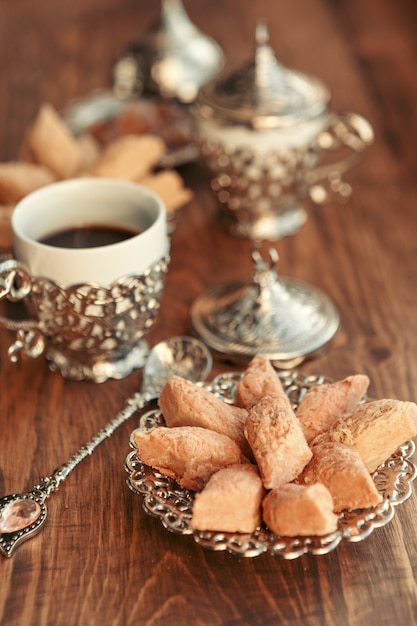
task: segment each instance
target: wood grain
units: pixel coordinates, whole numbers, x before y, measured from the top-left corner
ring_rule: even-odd
[[[415,495],[399,508],[393,521],[361,543],[343,544],[328,555],[286,561],[266,555],[247,559],[199,548],[190,537],[175,536],[143,512],[141,499],[128,490],[123,466],[134,418],[81,464],[49,501],[49,519],[38,537],[19,547],[12,558],[0,561],[0,622],[6,626],[118,625],[123,626],[276,626],[387,626],[417,623],[417,501]],[[417,401],[417,243],[417,126],[416,121],[417,7],[413,0],[298,0],[294,2],[227,0],[220,2],[184,1],[191,18],[222,45],[230,68],[240,64],[251,55],[256,21],[261,17],[268,21],[272,45],[282,63],[319,76],[331,89],[333,110],[358,112],[371,120],[376,138],[360,165],[347,176],[355,191],[348,203],[308,208],[309,220],[298,234],[274,244],[280,255],[280,273],[317,285],[333,298],[341,314],[342,328],[328,351],[303,365],[303,371],[339,378],[358,371],[370,375],[372,395]],[[17,158],[25,129],[45,100],[62,109],[70,100],[111,84],[111,67],[122,48],[158,18],[159,3],[138,0],[8,1],[0,1],[0,162]],[[64,461],[123,406],[125,398],[140,386],[140,370],[123,380],[98,385],[66,381],[49,370],[43,359],[12,364],[6,356],[11,334],[0,332],[0,494],[26,490]],[[216,206],[202,169],[194,163],[180,170],[196,197],[179,213],[172,239],[172,259],[159,317],[148,338],[153,343],[172,334],[190,333],[189,307],[200,292],[221,282],[251,276],[250,241],[231,238],[218,227]],[[213,373],[237,367],[224,359],[216,358]]]

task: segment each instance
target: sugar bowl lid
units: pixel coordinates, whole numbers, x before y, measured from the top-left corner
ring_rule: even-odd
[[[205,343],[218,352],[233,358],[250,358],[259,353],[270,359],[278,368],[291,368],[321,352],[334,337],[339,328],[340,318],[338,311],[329,297],[314,286],[292,279],[279,277],[277,270],[279,257],[275,247],[269,250],[270,259],[265,261],[257,248],[251,253],[255,271],[250,281],[243,280],[216,286],[197,297],[191,308],[191,320],[195,331]]]
[[[287,127],[318,116],[326,110],[330,96],[327,87],[317,78],[286,68],[279,63],[269,43],[269,33],[265,22],[258,22],[254,39],[256,43],[253,57],[239,69],[228,75],[213,79],[201,88],[197,98],[195,112],[204,118],[219,118],[226,123],[242,124],[255,129]]]

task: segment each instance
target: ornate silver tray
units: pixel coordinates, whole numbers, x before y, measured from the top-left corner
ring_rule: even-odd
[[[131,447],[135,449],[126,458],[125,467],[129,475],[127,482],[132,491],[143,496],[143,507],[147,513],[160,519],[164,527],[174,533],[193,536],[196,543],[209,550],[225,550],[237,556],[253,557],[266,553],[288,559],[294,559],[306,553],[317,555],[325,554],[335,549],[341,541],[356,542],[364,540],[377,528],[384,526],[394,518],[396,506],[406,501],[412,493],[412,482],[417,474],[417,468],[411,459],[415,451],[414,443],[409,441],[400,446],[396,452],[374,472],[373,479],[378,490],[383,495],[383,501],[378,506],[366,509],[345,511],[339,516],[338,530],[325,536],[291,537],[275,536],[264,524],[253,534],[193,531],[190,526],[194,493],[178,485],[175,481],[141,463],[131,437]],[[309,387],[331,381],[324,376],[306,376],[297,371],[280,371],[278,375],[295,409]],[[227,402],[232,402],[240,374],[226,373],[217,377],[205,387]],[[139,422],[139,428],[147,429],[164,425],[163,416],[159,410],[151,410],[142,416]]]
[[[124,134],[149,132],[160,136],[168,148],[158,164],[160,168],[172,168],[196,160],[198,156],[198,148],[194,141],[191,117],[187,108],[179,103],[155,97],[151,98],[142,97],[122,98],[107,90],[99,90],[89,93],[85,97],[71,101],[62,112],[62,117],[76,136],[88,131],[103,145]]]

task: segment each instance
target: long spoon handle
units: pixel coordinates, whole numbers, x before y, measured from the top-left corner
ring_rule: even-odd
[[[47,510],[45,502],[52,492],[57,491],[60,485],[83,460],[94,452],[100,444],[108,438],[137,411],[143,408],[147,402],[153,399],[156,395],[145,392],[137,392],[126,400],[124,408],[86,443],[79,448],[67,462],[55,469],[51,476],[43,477],[39,484],[35,485],[32,491],[24,494],[11,494],[0,499],[0,552],[3,556],[10,557],[15,547],[21,542],[37,534],[47,517]]]
[[[126,400],[124,408],[86,443],[81,446],[72,456],[68,461],[54,470],[53,474],[49,477],[43,478],[40,485],[36,485],[34,489],[44,493],[47,498],[52,491],[56,491],[61,483],[68,477],[78,464],[93,453],[101,443],[112,436],[114,432],[136,412],[144,407],[146,403],[155,397],[143,392],[137,392]]]
[[[206,380],[212,366],[212,357],[206,346],[195,338],[180,336],[161,343],[153,348],[146,364],[152,374],[147,376],[146,367],[143,372],[142,391],[134,394],[126,400],[123,409],[87,442],[77,450],[67,462],[55,469],[51,476],[43,477],[31,492],[20,494],[11,494],[0,499],[0,553],[9,558],[17,544],[37,533],[46,520],[47,512],[45,501],[86,457],[92,454],[103,441],[112,436],[115,430],[149,402],[157,398],[167,379],[175,373],[194,380]]]

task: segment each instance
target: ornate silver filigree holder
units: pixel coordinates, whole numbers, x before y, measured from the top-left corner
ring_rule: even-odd
[[[191,108],[196,122],[196,138],[200,148],[202,162],[207,170],[211,187],[219,206],[219,219],[230,233],[236,236],[273,240],[296,233],[308,218],[304,205],[308,200],[318,204],[333,196],[344,199],[350,195],[352,187],[342,179],[343,174],[355,164],[365,148],[373,142],[373,132],[369,122],[359,115],[352,113],[340,114],[329,111],[330,91],[317,78],[286,68],[278,62],[269,43],[269,35],[266,25],[260,22],[256,29],[256,44],[253,56],[245,65],[230,74],[219,76],[203,86]]]
[[[13,320],[0,316],[0,326],[16,331],[16,339],[9,349],[9,355],[12,361],[16,361],[21,353],[35,359],[44,352],[51,370],[58,371],[66,378],[102,382],[110,378],[124,378],[134,369],[143,366],[148,352],[148,345],[144,336],[153,324],[158,311],[169,260],[168,255],[149,267],[146,271],[139,275],[120,278],[107,287],[86,283],[63,288],[52,281],[41,277],[32,277],[24,265],[12,258],[0,263],[0,300],[5,299],[16,302],[24,300],[33,319],[25,320]]]
[[[366,509],[347,510],[340,513],[337,531],[324,536],[288,537],[274,535],[264,523],[253,534],[213,531],[193,531],[190,524],[195,493],[181,487],[174,480],[143,464],[139,457],[132,436],[131,443],[133,450],[126,458],[125,467],[129,475],[128,484],[134,493],[142,495],[144,511],[158,519],[167,530],[180,535],[191,535],[197,544],[211,551],[226,551],[238,557],[254,557],[265,554],[286,559],[295,559],[305,554],[322,555],[332,551],[343,542],[350,543],[364,541],[377,528],[385,527],[393,518],[397,507],[406,501],[412,494],[412,484],[416,477],[417,469],[412,457],[416,451],[414,441],[406,442],[372,474],[372,479],[383,500],[379,505]],[[307,376],[299,371],[284,371],[277,374],[295,410],[309,388],[332,381],[325,376]],[[226,372],[218,376],[205,387],[227,402],[232,404],[240,374]],[[139,428],[146,429],[164,426],[164,420],[160,411],[154,410],[141,416]]]
[[[141,94],[146,91],[158,93],[164,97],[177,99],[185,104],[193,101],[200,87],[214,76],[223,66],[224,56],[220,46],[211,38],[206,35],[190,20],[181,0],[162,0],[160,21],[136,41],[131,43],[116,62],[114,70],[114,91],[118,96],[125,97]]]
[[[270,259],[269,263],[263,259],[258,249],[255,248],[252,254],[254,265],[254,273],[251,281],[238,281],[218,286],[202,294],[192,305],[191,316],[193,327],[200,337],[211,347],[217,351],[233,357],[251,357],[257,354],[262,354],[270,359],[276,367],[285,368],[295,367],[305,359],[314,355],[329,343],[339,328],[339,315],[332,301],[320,290],[310,285],[288,278],[279,278],[277,271],[278,253],[274,248],[269,249]]]

